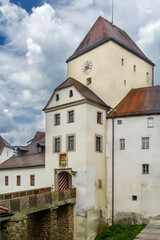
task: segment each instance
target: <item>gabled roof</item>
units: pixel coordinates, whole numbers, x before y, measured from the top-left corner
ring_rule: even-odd
[[[67,62],[75,58],[92,49],[99,46],[104,43],[111,40],[112,41],[120,45],[138,56],[153,65],[154,65],[144,54],[138,47],[134,42],[128,35],[126,32],[114,25],[112,23],[100,16],[95,23],[91,28],[72,56],[67,59]]]
[[[156,114],[160,114],[160,86],[155,86],[153,87],[148,87],[133,89],[129,92],[126,96],[110,113],[108,117],[121,117],[132,116],[141,115]]]
[[[1,135],[0,137],[0,155],[2,153],[4,148],[7,147],[13,149],[13,148]]]
[[[87,87],[78,81],[70,77],[66,80],[56,88],[47,104],[43,110],[47,109],[48,106],[54,94],[57,90],[60,90],[67,87],[74,86],[84,98],[102,106],[108,109],[111,109],[111,107],[103,102],[96,94]]]
[[[32,167],[45,166],[45,153],[37,153],[37,144],[40,142],[44,144],[45,142],[45,133],[43,132],[37,132],[35,136],[36,136],[30,145],[27,146],[27,148],[23,147],[20,147],[21,151],[22,149],[23,154],[19,156],[14,156],[12,157],[0,164],[0,170],[3,169],[15,168]]]

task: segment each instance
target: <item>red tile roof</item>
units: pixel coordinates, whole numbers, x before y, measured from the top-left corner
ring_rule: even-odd
[[[116,26],[114,25],[110,22],[102,17],[99,17],[95,23],[92,27],[71,57],[67,58],[67,62],[73,59],[90,50],[110,40],[120,45],[126,49],[132,52],[153,65],[154,65],[144,54],[127,34],[127,33]]]
[[[60,90],[67,87],[74,86],[75,86],[76,89],[88,100],[96,103],[108,109],[108,110],[112,108],[111,107],[105,103],[93,92],[87,87],[78,81],[70,77],[57,87],[53,93],[49,101],[44,109],[44,110],[47,109],[48,105],[50,102],[54,94],[57,90]]]
[[[0,137],[0,155],[2,153],[5,147],[12,148],[13,150],[13,148],[1,135]]]
[[[37,153],[37,144],[40,143],[44,143],[45,141],[45,133],[39,132],[38,131],[36,135],[35,135],[37,139],[34,139],[30,145],[28,145],[27,150],[29,151],[24,151],[24,153],[22,155],[18,156],[14,156],[10,158],[4,162],[0,164],[0,170],[2,169],[17,168],[30,167],[45,166],[45,153]],[[39,139],[38,137],[39,135]]]
[[[153,87],[148,87],[133,89],[129,92],[126,96],[110,113],[108,117],[121,117],[130,116],[141,115],[156,114],[160,114],[160,86],[155,86]]]

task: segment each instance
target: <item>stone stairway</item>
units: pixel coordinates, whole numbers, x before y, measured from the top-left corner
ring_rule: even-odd
[[[136,240],[142,240],[140,239],[149,240],[160,240],[160,220],[151,220],[150,222],[141,232],[135,239]]]

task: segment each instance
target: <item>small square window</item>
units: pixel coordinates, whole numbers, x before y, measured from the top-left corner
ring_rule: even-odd
[[[132,195],[132,200],[135,201],[137,200],[137,196],[136,195]]]
[[[149,174],[149,164],[142,164],[142,174]]]
[[[5,186],[8,186],[9,184],[9,177],[7,176],[5,176]]]
[[[68,151],[73,151],[75,148],[75,136],[68,136]]]
[[[118,125],[122,124],[122,120],[117,120],[117,125]]]
[[[96,136],[96,151],[101,152],[102,152],[102,137],[98,136]]]
[[[21,176],[19,174],[17,177],[17,186],[20,186],[21,184]]]
[[[55,114],[55,125],[60,125],[60,114]]]
[[[60,137],[56,138],[54,140],[55,147],[54,145],[55,152],[60,152],[60,144],[61,140],[60,142]]]
[[[149,128],[153,128],[154,126],[154,118],[151,118],[151,117],[147,119],[147,127]]]
[[[35,186],[35,175],[30,175],[30,186]]]
[[[74,122],[74,111],[69,111],[68,114],[68,121],[69,123]]]
[[[142,149],[149,149],[149,137],[142,137]]]
[[[102,124],[102,113],[101,112],[97,112],[97,123]]]
[[[125,150],[125,139],[120,139],[120,150]]]

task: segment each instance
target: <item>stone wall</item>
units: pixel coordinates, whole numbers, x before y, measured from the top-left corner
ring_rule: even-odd
[[[0,240],[22,240],[20,239],[27,240],[65,240],[72,240],[73,238],[73,206],[75,205],[67,204],[54,209],[46,210],[42,211],[32,214],[28,214],[27,216],[23,214],[17,213],[9,220],[11,221],[5,221],[1,223],[1,235]]]

